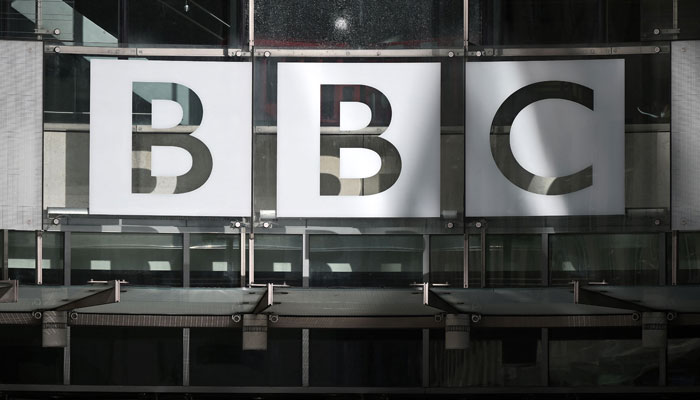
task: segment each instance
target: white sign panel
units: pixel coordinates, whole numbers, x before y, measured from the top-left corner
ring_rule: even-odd
[[[624,60],[585,60],[573,61],[476,62],[466,64],[466,127],[465,216],[536,216],[624,214]]]
[[[251,63],[120,60],[91,60],[90,171],[89,209],[91,214],[194,216],[234,216],[250,214],[251,180]]]
[[[440,217],[440,63],[280,63],[278,67],[278,110],[277,217]],[[323,122],[322,102],[325,108],[338,109],[338,122]]]

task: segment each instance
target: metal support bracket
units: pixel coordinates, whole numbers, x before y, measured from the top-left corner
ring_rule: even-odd
[[[641,312],[652,312],[657,310],[644,306],[636,302],[627,300],[619,299],[601,292],[588,289],[581,287],[580,282],[578,281],[573,281],[574,293],[574,304],[580,304],[619,309],[630,310]]]
[[[53,311],[68,311],[76,309],[94,306],[116,303],[120,303],[120,294],[122,281],[114,280],[104,282],[108,287],[82,298],[74,300],[53,309]]]
[[[266,284],[252,284],[249,286],[256,287],[264,287],[266,288],[262,295],[260,299],[254,308],[252,312],[254,314],[259,314],[271,307],[275,304],[274,299],[274,287],[291,287],[286,284],[278,284],[268,283]]]
[[[463,312],[458,309],[448,302],[443,299],[429,288],[432,286],[447,286],[447,284],[431,284],[427,282],[419,284],[413,284],[413,286],[418,286],[422,293],[423,301],[423,305],[438,309],[447,313],[452,314],[459,314]]]
[[[18,280],[2,280],[0,283],[0,303],[14,303],[18,302],[18,288],[19,284]]]

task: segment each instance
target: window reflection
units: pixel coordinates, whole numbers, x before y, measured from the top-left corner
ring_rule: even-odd
[[[73,233],[71,239],[71,254],[72,258],[71,275],[71,282],[75,285],[84,285],[90,280],[125,280],[130,284],[141,285],[182,286],[182,239],[180,235],[172,234],[101,233]]]
[[[612,285],[653,285],[659,282],[659,234],[586,234],[582,235],[550,235],[550,269],[552,285],[567,285],[573,280],[578,280],[585,283],[604,281]]]
[[[310,235],[310,286],[379,286],[408,287],[411,283],[422,282],[423,236],[365,235]]]
[[[486,239],[487,252],[486,257],[486,284],[493,287],[504,286],[538,286],[542,284],[542,264],[543,260],[541,235],[488,235]]]
[[[302,286],[302,236],[298,235],[266,235],[255,234],[254,239],[254,277],[255,283],[276,283],[280,284],[284,283],[294,286]]]
[[[9,279],[16,279],[22,284],[36,284],[36,232],[18,231],[10,231],[8,234],[8,257]],[[42,232],[42,284],[49,285],[59,285],[63,284],[64,253],[63,238],[63,234],[58,232]]]
[[[700,233],[694,232],[692,233],[680,233],[678,237],[678,261],[677,282],[683,284],[695,284],[700,283]]]
[[[464,263],[464,235],[437,235],[430,238],[430,283],[447,283],[452,287],[463,287],[464,283],[463,279]],[[469,288],[481,287],[481,252],[480,237],[477,235],[469,235],[469,261]]]
[[[190,234],[190,286],[195,287],[235,287],[240,286],[241,252],[239,235],[209,234]]]

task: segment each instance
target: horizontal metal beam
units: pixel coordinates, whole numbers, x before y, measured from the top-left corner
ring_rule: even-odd
[[[45,53],[66,54],[121,57],[249,57],[252,53],[236,48],[130,48],[118,47],[96,46],[84,46],[62,45],[51,44],[44,47]]]
[[[18,290],[19,284],[18,280],[0,280],[0,303],[16,303],[18,300]]]
[[[666,45],[631,45],[629,46],[597,46],[575,47],[553,47],[549,48],[539,47],[497,48],[485,48],[477,50],[471,50],[467,52],[467,56],[472,57],[538,57],[561,56],[617,56],[647,54],[665,54],[670,52],[670,46]]]
[[[264,292],[254,308],[252,312],[254,314],[258,314],[263,312],[269,308],[274,304],[274,287],[272,283],[268,283]]]
[[[291,49],[269,48],[255,48],[255,57],[278,57],[323,58],[327,57],[336,58],[370,58],[374,57],[401,58],[409,58],[448,57],[463,56],[465,53],[463,49]]]

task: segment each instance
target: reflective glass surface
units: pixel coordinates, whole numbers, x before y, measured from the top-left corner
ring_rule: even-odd
[[[430,387],[497,386],[541,386],[541,369],[544,365],[542,347],[540,340],[540,329],[477,329],[471,328],[469,348],[464,350],[445,350],[445,332],[441,330],[430,330]]]
[[[637,328],[577,328],[573,329],[551,329],[549,350],[550,358],[550,386],[601,386],[606,385],[629,386],[651,386],[658,385],[659,375],[659,350],[654,348],[642,348],[641,330]]]
[[[692,232],[680,233],[678,237],[678,259],[677,282],[681,284],[696,284],[700,283],[700,233]]]
[[[173,234],[96,233],[73,233],[71,239],[71,255],[72,259],[71,276],[71,282],[76,285],[85,284],[90,280],[124,280],[134,285],[182,286],[182,236]]]
[[[605,282],[612,285],[654,285],[659,283],[659,265],[663,265],[663,260],[659,260],[659,234],[591,234],[589,235],[550,235],[550,272],[552,285],[568,285],[571,281],[576,280],[583,282]]]
[[[408,287],[411,283],[422,282],[423,236],[357,235],[310,235],[310,286],[361,286]]]
[[[447,283],[452,287],[464,287],[464,282],[463,278],[464,272],[464,235],[435,235],[430,237],[430,283]],[[481,287],[481,251],[480,236],[476,235],[469,235],[468,272],[468,287]]]
[[[670,386],[696,386],[700,385],[700,370],[696,367],[700,361],[700,329],[696,326],[670,326],[668,332],[667,367],[667,381]]]
[[[541,235],[487,235],[486,240],[486,286],[493,287],[537,286],[542,285],[542,264],[543,260]]]
[[[9,231],[8,236],[8,258],[9,278],[19,280],[21,284],[36,284],[36,232]],[[55,232],[42,232],[42,283],[46,285],[59,285],[63,284],[64,250],[63,234]]]
[[[294,286],[302,286],[302,236],[298,235],[285,235],[255,234],[254,261],[254,283],[274,283],[281,284],[285,283]]]
[[[2,325],[0,329],[0,352],[4,361],[0,365],[0,384],[52,384],[57,385],[63,383],[63,348],[42,348],[42,330],[37,326],[22,326]]]
[[[240,286],[241,251],[240,244],[240,235],[206,234],[190,234],[190,287],[235,287]]]

